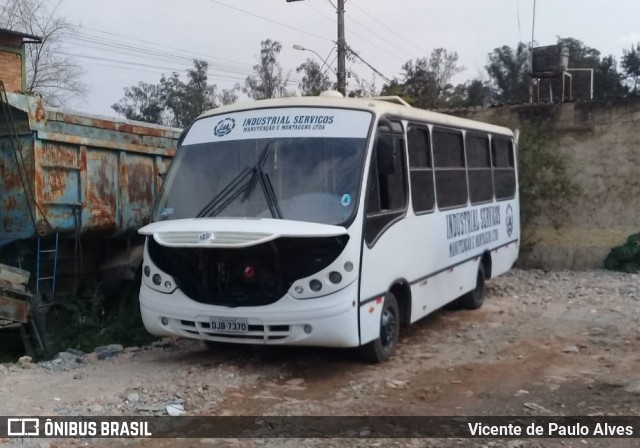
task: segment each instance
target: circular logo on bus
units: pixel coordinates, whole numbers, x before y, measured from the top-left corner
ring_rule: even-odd
[[[222,137],[228,135],[235,127],[235,119],[231,118],[227,118],[222,120],[215,126],[214,130],[214,134],[218,137]]]
[[[506,210],[506,228],[508,236],[511,237],[512,234],[514,229],[514,220],[513,211],[511,205],[508,205],[508,206]]]
[[[201,234],[200,234],[198,238],[198,240],[202,242],[207,241],[212,239],[216,239],[214,238],[214,234],[210,232],[205,232]]]

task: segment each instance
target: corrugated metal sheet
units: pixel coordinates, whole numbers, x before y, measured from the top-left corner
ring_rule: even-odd
[[[101,117],[47,110],[39,98],[9,93],[9,101],[20,138],[26,173],[25,183],[31,188],[39,207],[35,207],[25,194],[6,125],[0,117],[0,245],[16,240],[35,237],[36,233],[30,217],[29,206],[37,221],[49,221],[49,231],[73,232],[79,220],[81,233],[98,232],[114,235],[136,230],[148,222],[152,205],[161,186],[160,174],[166,172],[176,146],[181,130],[136,122],[111,120]]]

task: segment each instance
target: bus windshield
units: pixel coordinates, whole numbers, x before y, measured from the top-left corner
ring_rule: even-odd
[[[271,139],[239,140],[197,144],[181,148],[175,158],[162,195],[156,208],[154,220],[206,217],[276,218],[339,225],[349,220],[357,202],[367,139],[349,138],[279,138]]]

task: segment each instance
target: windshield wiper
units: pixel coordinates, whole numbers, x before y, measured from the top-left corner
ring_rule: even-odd
[[[254,167],[250,168],[246,167],[241,173],[229,182],[197,215],[197,217],[211,217],[217,215],[240,196],[244,192],[241,202],[244,202],[249,199],[257,183],[260,182],[269,209],[273,217],[278,219],[282,219],[282,214],[272,185],[268,175],[262,170],[265,164],[272,146],[271,142],[264,149]]]
[[[261,185],[265,194],[265,197],[270,210],[273,217],[279,219],[283,219],[282,213],[279,206],[277,198],[268,174],[261,170],[260,171],[260,177]]]
[[[228,184],[196,215],[197,217],[214,216],[218,214],[238,197],[246,188],[246,181],[249,176],[252,176],[252,169],[246,168]]]

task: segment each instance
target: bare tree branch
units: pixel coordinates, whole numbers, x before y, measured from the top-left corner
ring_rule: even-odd
[[[42,37],[42,44],[30,44],[26,46],[26,71],[27,83],[25,93],[41,95],[46,103],[55,106],[61,106],[74,97],[85,97],[88,89],[87,85],[81,79],[85,71],[74,59],[59,53],[62,47],[61,38],[66,33],[74,33],[78,28],[63,17],[57,16],[58,9],[63,0],[0,0],[0,9],[4,27]]]

